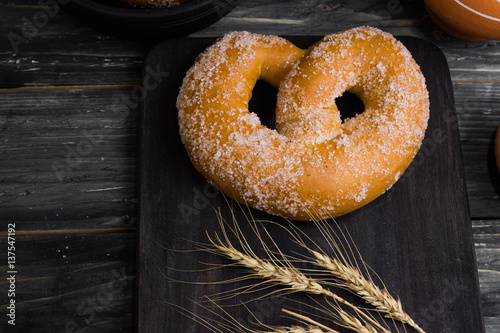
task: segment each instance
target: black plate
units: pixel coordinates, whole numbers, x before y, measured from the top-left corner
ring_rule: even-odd
[[[214,23],[223,17],[235,7],[237,0],[195,0],[182,4],[165,8],[135,8],[103,3],[95,0],[71,0],[61,6],[65,11],[80,21],[101,32],[132,38],[150,39],[159,40],[186,35],[199,30]]]

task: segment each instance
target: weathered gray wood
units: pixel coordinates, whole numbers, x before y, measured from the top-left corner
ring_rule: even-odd
[[[474,237],[479,276],[480,287],[482,296],[482,309],[486,328],[486,332],[498,332],[500,328],[500,286],[498,281],[500,281],[500,220],[479,220],[473,222]]]
[[[16,236],[16,254],[15,296],[7,298],[15,300],[15,327],[7,323],[6,313],[8,282],[7,252],[3,250],[7,247],[6,238],[0,237],[0,262],[2,301],[0,328],[1,332],[119,332],[131,332],[133,323],[133,294],[135,279],[134,265],[135,247],[135,233],[118,233],[112,234],[88,235]]]
[[[27,86],[31,87],[48,86],[82,85],[109,85],[136,84],[140,77],[140,71],[142,59],[147,50],[151,45],[142,41],[121,39],[99,34],[95,31],[77,22],[66,14],[59,6],[54,6],[59,2],[55,1],[26,1],[20,2],[0,1],[0,74],[0,88],[5,87],[9,88]],[[44,17],[48,19],[36,21],[36,17]]]
[[[497,218],[500,214],[500,203],[499,199],[500,187],[500,177],[496,167],[493,147],[496,129],[500,121],[500,113],[498,107],[500,100],[500,80],[492,82],[455,82],[454,87],[454,93],[459,122],[463,156],[464,160],[471,213],[472,218]]]
[[[4,91],[0,96],[0,117],[3,139],[0,143],[0,176],[2,180],[0,190],[0,212],[3,219],[15,222],[26,221],[18,227],[26,230],[39,230],[65,228],[81,228],[100,227],[104,217],[109,221],[120,221],[123,216],[135,216],[137,136],[136,111],[138,99],[134,100],[129,88],[117,89],[31,90]],[[115,226],[120,228],[122,223],[118,222]],[[93,223],[88,221],[96,220],[101,222]]]

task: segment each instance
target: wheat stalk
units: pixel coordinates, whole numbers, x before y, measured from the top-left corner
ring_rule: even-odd
[[[250,224],[252,229],[263,248],[268,259],[264,260],[254,253],[234,215],[232,226],[226,222],[219,211],[217,215],[221,229],[221,233],[215,233],[214,239],[207,233],[209,243],[197,244],[204,250],[231,259],[234,265],[245,267],[254,273],[229,281],[239,281],[251,278],[259,278],[265,281],[246,288],[242,292],[252,291],[256,287],[278,285],[289,287],[284,291],[295,292],[303,292],[325,296],[335,301],[331,302],[325,299],[331,308],[330,318],[334,323],[360,333],[390,332],[360,308],[352,304],[323,285],[327,281],[314,279],[315,274],[309,276],[305,275],[306,270],[299,270],[291,264],[292,257],[282,253],[265,227],[260,231],[255,224]],[[359,296],[387,318],[400,321],[412,327],[419,333],[425,333],[402,308],[400,300],[395,300],[389,293],[386,288],[382,289],[375,285],[369,277],[365,278],[357,263],[344,255],[345,248],[339,246],[338,237],[330,226],[317,220],[317,225],[326,242],[333,250],[334,258],[327,256],[320,246],[304,233],[294,226],[290,229],[280,224],[293,237],[296,242],[309,252],[313,259],[309,256],[304,256],[302,262],[313,263],[323,268],[335,278],[336,286],[347,289]],[[261,327],[271,331],[260,331],[247,330],[252,333],[339,333],[305,316],[286,310],[282,311],[301,320],[305,326],[293,326],[287,327],[262,325]],[[302,239],[301,234],[309,239],[319,250],[314,252]],[[226,228],[236,240],[241,250],[236,249],[232,244],[228,235]],[[349,308],[356,316],[343,310]],[[353,251],[348,241],[347,250]],[[257,222],[253,219],[246,219],[250,222]]]
[[[301,236],[304,236],[318,248],[322,248],[309,237],[296,228],[290,229],[285,229],[290,233],[297,243],[309,252],[316,259],[312,262],[325,269],[336,278],[339,286],[351,291],[363,299],[381,313],[387,318],[399,321],[412,327],[419,333],[425,333],[425,331],[404,311],[400,300],[395,300],[386,288],[380,289],[370,278],[366,278],[357,266],[356,262],[352,263],[351,260],[342,253],[345,248],[341,247],[336,241],[340,239],[333,229],[324,221],[316,221],[316,226],[335,255],[333,258],[312,249],[305,243]],[[350,253],[354,253],[350,245],[353,241],[342,232],[341,234],[348,243]]]
[[[270,282],[290,287],[290,290],[296,292],[305,292],[329,297],[337,302],[345,305],[353,310],[367,321],[379,328],[381,332],[390,333],[387,330],[357,307],[341,297],[325,288],[313,279],[304,275],[303,273],[292,267],[279,266],[274,263],[267,262],[254,255],[246,254],[234,248],[231,244],[225,245],[218,238],[218,244],[209,237],[210,242],[213,246],[213,252],[226,257],[232,260],[240,265],[253,271],[256,277],[263,278]],[[360,321],[356,319],[358,322],[352,321],[348,323],[349,328],[361,333],[373,333],[378,332],[372,325],[365,325]]]
[[[384,313],[386,318],[397,320],[414,328],[421,333],[425,333],[402,308],[402,304],[398,298],[397,302],[390,294],[386,288],[381,289],[372,282],[364,277],[359,270],[349,265],[346,265],[337,259],[331,258],[316,251],[308,249],[316,260],[317,265],[326,269],[335,277],[341,280],[346,287],[362,298],[379,312]]]
[[[257,331],[254,333],[339,333],[339,332],[332,330],[323,330],[320,328],[315,326],[309,325],[311,326],[304,327],[293,325],[289,327],[275,327],[269,328],[273,330],[271,331]]]
[[[368,333],[377,332],[377,330],[368,324],[364,324],[358,319],[342,309],[336,306],[335,307],[338,313],[340,319],[338,323],[339,325],[352,330],[356,332],[364,333]],[[305,322],[315,325],[319,327],[328,329],[328,328],[314,320],[304,315],[299,314],[289,310],[283,309],[282,311],[299,319]],[[333,331],[327,330],[329,332],[338,333],[337,331]]]

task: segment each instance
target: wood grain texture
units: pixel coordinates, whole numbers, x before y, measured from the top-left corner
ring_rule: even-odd
[[[135,85],[139,81],[142,59],[150,43],[115,38],[98,34],[93,30],[80,24],[63,12],[56,2],[34,1],[13,2],[9,1],[0,1],[0,7],[2,20],[0,26],[0,35],[2,39],[0,46],[0,71],[2,75],[0,81],[0,88],[54,86],[89,85],[118,85],[122,84]],[[45,17],[48,19],[41,20],[34,26],[37,17]]]
[[[496,128],[500,122],[500,114],[495,106],[500,104],[500,82],[485,82],[479,86],[471,82],[458,82],[453,85],[457,109],[463,110],[459,116],[460,132],[464,160],[470,163],[465,163],[468,186],[469,200],[472,218],[497,218],[500,214],[499,194],[500,190],[500,176],[496,166],[494,149]]]
[[[153,44],[100,34],[76,21],[60,10],[15,52],[7,36],[10,32],[22,35],[23,16],[30,20],[39,11],[48,8],[38,0],[0,0],[0,88],[22,87],[0,91],[0,232],[4,232],[7,221],[17,221],[19,230],[44,233],[60,230],[64,233],[91,229],[103,232],[136,226],[136,191],[137,133],[132,134],[138,108],[126,98],[141,85],[142,60]],[[500,217],[499,176],[491,167],[492,154],[491,145],[500,114],[498,106],[498,85],[500,81],[499,41],[470,43],[451,38],[437,29],[427,15],[420,0],[338,1],[299,0],[287,1],[240,0],[239,5],[226,17],[217,23],[193,35],[213,37],[234,29],[244,29],[256,32],[289,35],[322,35],[357,25],[368,24],[379,27],[396,35],[414,36],[430,41],[443,51],[449,64],[456,103],[470,209],[475,235],[481,230],[481,237],[491,238],[491,242],[476,242],[478,264],[495,260],[498,242],[495,229],[484,227],[486,222],[497,225]],[[89,155],[64,175],[64,181],[60,183],[50,166],[56,160],[64,160],[72,147],[87,140],[82,131],[100,129],[100,120],[108,121],[113,134],[103,136],[103,144],[95,145]],[[499,291],[498,267],[490,264],[487,269],[479,270],[487,333],[500,332]],[[106,315],[99,320],[104,323],[109,316],[118,327],[131,327],[130,318],[119,319],[124,307],[111,305],[106,307]],[[42,274],[58,280],[57,269],[37,269],[26,266],[25,274]],[[61,322],[69,319],[62,305],[56,303],[46,309],[46,313],[58,313]],[[85,300],[84,292],[74,292],[72,302],[77,304]],[[86,328],[86,332],[109,332],[95,325]],[[75,291],[84,289],[76,280],[68,282]],[[121,103],[111,103],[114,93],[124,97]],[[20,258],[31,249],[28,241],[19,254]],[[129,309],[133,306],[131,293],[124,301]],[[47,290],[47,297],[57,297],[56,291]],[[43,323],[46,316],[38,315],[38,321]],[[99,271],[104,276],[109,273],[105,268]],[[94,259],[90,256],[85,261],[91,263]],[[45,245],[56,248],[55,242]]]
[[[1,200],[3,204],[0,210],[3,220],[20,223],[19,230],[34,230],[103,227],[103,217],[109,226],[124,227],[123,215],[135,216],[136,193],[135,174],[137,147],[136,103],[131,96],[129,89],[76,89],[68,90],[5,91],[0,96],[2,102],[0,108],[3,118],[1,126],[4,139],[0,144],[3,157],[0,161],[1,178]]]
[[[17,256],[16,266],[18,271],[15,288],[16,294],[16,324],[14,328],[4,320],[0,320],[0,331],[5,332],[106,332],[131,331],[133,323],[132,309],[133,305],[133,293],[135,281],[134,263],[136,237],[134,233],[120,233],[122,234],[39,236],[20,236],[16,238]],[[0,251],[0,272],[2,293],[0,299],[3,316],[7,305],[7,271],[7,251]],[[0,243],[2,249],[6,248],[6,238],[2,237]]]
[[[474,238],[479,276],[482,299],[482,309],[485,322],[486,332],[496,332],[500,330],[500,321],[497,316],[500,312],[500,289],[498,282],[500,279],[500,221],[496,220],[478,220],[473,223]]]

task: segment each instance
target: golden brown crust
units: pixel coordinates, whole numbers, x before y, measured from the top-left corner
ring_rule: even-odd
[[[277,36],[265,36],[242,32],[234,32],[226,35],[200,55],[185,77],[177,102],[181,138],[195,167],[210,181],[235,200],[267,212],[299,220],[334,217],[345,214],[370,202],[394,184],[408,166],[419,148],[424,135],[429,115],[429,104],[425,81],[417,65],[407,50],[390,35],[374,28],[356,28],[328,36],[306,51]],[[272,130],[263,126],[257,116],[248,111],[248,102],[257,79],[263,79],[279,88],[276,114],[278,130]],[[342,123],[334,99],[347,90],[356,93],[365,104],[365,112]]]

